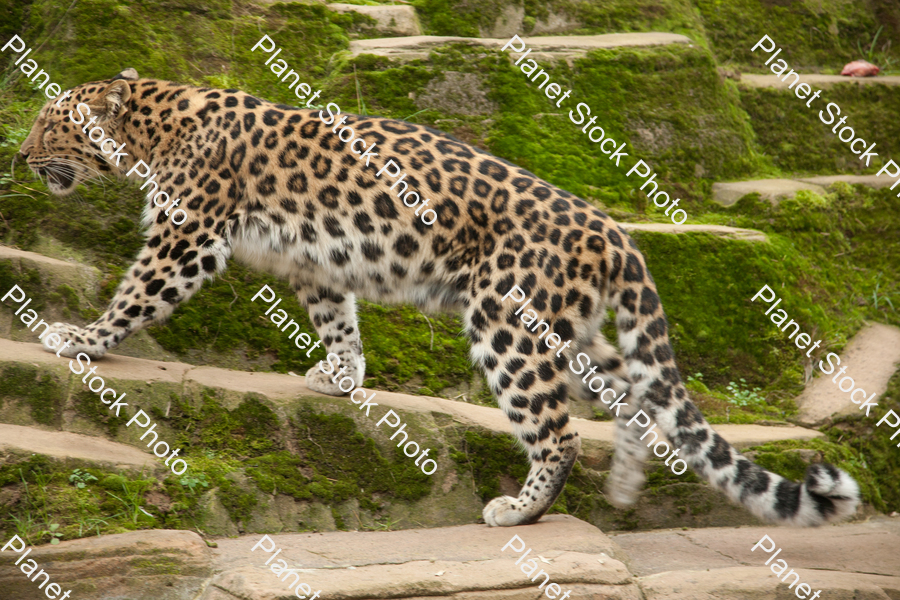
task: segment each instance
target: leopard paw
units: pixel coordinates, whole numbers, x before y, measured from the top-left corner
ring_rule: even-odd
[[[483,517],[486,524],[493,527],[499,526],[503,527],[519,525],[532,521],[519,504],[518,499],[508,496],[501,496],[494,499],[485,506],[483,510]]]
[[[59,356],[74,358],[78,353],[83,353],[94,359],[102,357],[106,351],[105,347],[93,340],[92,336],[81,328],[73,325],[58,322],[53,324],[41,335],[41,343],[44,350],[55,354],[59,351]]]
[[[327,368],[328,362],[322,361],[307,371],[306,376],[306,384],[309,389],[325,394],[335,396],[342,396],[349,393],[358,386],[362,386],[365,370],[365,358],[361,355],[345,355],[335,368],[335,362],[331,362],[332,367],[330,372],[323,371],[319,365]]]

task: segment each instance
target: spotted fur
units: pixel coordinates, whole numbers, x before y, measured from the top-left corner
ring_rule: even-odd
[[[140,158],[152,166],[163,191],[181,200],[188,220],[177,226],[148,199],[142,216],[148,239],[103,316],[84,328],[57,323],[51,329],[74,344],[63,354],[99,357],[133,332],[167,317],[235,257],[288,279],[329,352],[335,352],[356,382],[362,384],[365,367],[355,308],[356,294],[381,303],[413,303],[426,310],[461,309],[474,361],[482,367],[492,390],[531,460],[531,470],[519,496],[493,499],[483,511],[489,525],[516,525],[537,521],[556,499],[580,450],[580,440],[568,417],[567,402],[570,395],[596,402],[598,396],[570,372],[568,361],[584,351],[618,392],[627,391],[627,407],[616,419],[616,452],[609,481],[609,499],[619,507],[633,503],[643,483],[647,448],[637,439],[643,430],[624,425],[640,408],[649,413],[695,472],[764,520],[811,526],[853,514],[860,496],[855,481],[830,465],[811,465],[802,484],[786,481],[744,458],[710,427],[688,396],[675,363],[663,308],[642,255],[629,235],[603,212],[527,171],[428,127],[390,119],[350,115],[348,124],[369,143],[377,143],[379,167],[391,158],[407,172],[409,187],[432,199],[438,222],[428,227],[391,193],[387,177],[375,178],[376,165],[366,166],[320,121],[318,111],[275,105],[239,91],[189,87],[165,81],[138,79],[132,70],[110,80],[79,85],[58,108],[52,100],[42,110],[21,151],[36,174],[46,175],[52,192],[65,195],[98,172],[121,175]],[[110,166],[94,144],[65,118],[78,102],[88,103],[108,134],[127,143],[128,159],[119,167]],[[571,350],[558,357],[513,315],[516,306],[501,299],[516,284],[534,299],[531,305],[561,339],[574,341]],[[621,354],[598,333],[607,307],[615,309]],[[310,388],[335,396],[343,393],[315,367],[306,374]]]

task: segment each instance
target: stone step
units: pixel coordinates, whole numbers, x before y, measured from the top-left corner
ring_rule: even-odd
[[[413,6],[405,5],[377,5],[373,6],[337,3],[327,4],[329,9],[342,13],[355,12],[373,18],[377,23],[375,30],[380,33],[397,36],[418,36],[422,34],[422,29]]]
[[[277,534],[256,534],[218,540],[212,549],[194,532],[164,530],[131,532],[71,541],[35,548],[28,555],[74,598],[148,600],[285,600],[293,596],[293,584],[306,584],[323,599],[366,600],[448,597],[460,600],[536,600],[543,596],[624,600],[739,600],[788,597],[790,593],[763,563],[771,555],[750,549],[767,534],[782,551],[779,555],[814,590],[821,590],[824,598],[900,598],[900,519],[881,517],[862,523],[808,529],[745,527],[607,535],[591,525],[567,515],[551,515],[532,525],[510,529],[468,525],[422,530]],[[44,594],[12,564],[16,552],[11,549],[0,570],[0,585],[11,599],[38,600]],[[559,590],[544,581],[543,570]],[[288,573],[276,575],[273,566]]]
[[[108,355],[95,363],[104,378],[127,382],[166,383],[182,386],[199,385],[215,389],[241,393],[255,392],[275,401],[286,401],[300,396],[324,398],[337,403],[343,400],[317,393],[306,387],[305,378],[273,373],[236,371],[212,367],[199,367],[183,363],[155,361],[115,355]],[[494,432],[510,433],[512,429],[508,419],[501,410],[442,398],[409,395],[377,390],[377,399],[382,406],[409,413],[430,414],[435,413],[448,415],[461,422],[479,426]],[[795,426],[771,426],[720,424],[714,427],[729,442],[739,448],[788,439],[806,440],[825,437],[820,432]],[[68,369],[62,370],[67,361],[42,350],[40,345],[0,339],[0,363],[18,363],[42,365],[68,373]],[[612,421],[599,422],[573,418],[587,451],[596,448],[607,452],[613,448],[614,428]]]
[[[680,225],[672,223],[625,223],[619,222],[620,226],[627,231],[653,232],[671,234],[696,233],[707,233],[721,237],[738,240],[764,242],[768,241],[766,234],[756,230],[708,224],[686,224]]]
[[[826,89],[838,84],[877,85],[895,86],[900,85],[900,76],[852,77],[837,75],[811,74],[801,74],[800,81],[807,83],[815,89]],[[783,81],[781,77],[772,74],[766,75],[742,73],[739,81],[740,85],[753,88],[762,88],[787,89],[794,80],[792,76],[787,81]]]
[[[529,57],[537,61],[568,60],[582,56],[591,50],[605,48],[652,46],[670,44],[690,44],[691,40],[683,35],[661,32],[649,32],[647,33],[625,33],[583,36],[540,36],[524,38],[527,47],[533,50]],[[509,40],[500,38],[473,38],[450,36],[410,36],[406,37],[384,38],[351,41],[350,48],[352,55],[371,54],[402,60],[426,59],[434,48],[454,43],[488,47],[499,51]]]
[[[805,190],[814,192],[821,195],[825,194],[828,186],[840,181],[851,185],[860,184],[878,189],[890,186],[893,182],[890,178],[871,175],[860,176],[848,175],[837,175],[790,179],[766,179],[735,182],[720,182],[712,184],[713,200],[724,206],[730,206],[736,203],[741,197],[754,192],[759,193],[762,199],[767,200],[775,204],[782,199],[794,196],[798,191]]]
[[[763,564],[773,554],[765,554],[761,548],[751,552],[751,548],[767,534],[783,550],[778,556],[800,573],[800,582],[809,584],[813,591],[821,589],[823,598],[896,598],[900,582],[900,518],[877,517],[866,522],[809,529],[762,527],[719,528],[614,534],[610,538],[621,547],[632,573],[639,577],[639,584],[647,600],[726,600],[734,598],[781,598],[788,584],[778,582],[774,573]]]
[[[637,598],[639,593],[625,565],[617,558],[618,550],[599,529],[570,516],[554,515],[526,528],[505,529],[476,525],[392,532],[347,532],[271,536],[289,566],[303,565],[300,581],[309,584],[313,591],[322,589],[322,598],[358,599],[448,597],[472,600],[494,598],[514,599],[537,598],[541,592],[519,568],[534,557],[539,570],[544,570],[563,592],[572,589],[572,597],[623,599]],[[269,558],[259,550],[251,554],[250,550],[261,536],[247,536],[236,540],[221,540],[212,552],[217,573],[201,600],[222,600],[226,598],[279,598],[286,594],[287,583],[280,581],[264,563]],[[525,548],[518,553],[501,549],[516,535],[525,541]],[[514,564],[528,547],[534,549],[520,565]]]
[[[59,431],[48,431],[32,427],[4,424],[0,424],[0,451],[13,449],[60,458],[73,458],[114,465],[118,467],[145,467],[152,468],[156,466],[150,455],[132,446],[107,440],[99,437]]]
[[[71,591],[71,600],[194,600],[206,587],[213,572],[212,556],[205,542],[195,532],[170,530],[152,530],[86,538],[33,548],[20,566],[28,566],[28,561],[33,560],[51,576],[50,582],[58,584],[63,592]],[[0,597],[11,600],[36,600],[49,598],[50,594],[40,589],[14,564],[17,554],[10,547],[0,557]]]
[[[900,577],[889,577],[859,573],[848,573],[833,571],[796,569],[800,581],[791,576],[788,582],[782,582],[768,567],[735,567],[723,569],[667,572],[640,578],[638,583],[643,593],[642,600],[788,600],[796,597],[809,598],[817,592],[821,592],[821,599],[849,599],[893,600],[900,597]],[[809,590],[793,586],[789,588],[789,584],[808,584]]]
[[[808,426],[820,427],[836,416],[859,413],[859,406],[851,402],[848,393],[840,390],[838,386],[845,376],[851,377],[856,387],[866,390],[866,399],[874,393],[881,397],[887,389],[888,382],[900,366],[900,328],[878,323],[872,323],[860,330],[848,343],[840,354],[842,367],[847,366],[847,372],[836,382],[832,381],[833,377],[822,373],[816,368],[817,376],[807,385],[803,392],[796,400],[799,410],[796,421]]]
[[[743,527],[737,528],[715,528],[680,530],[663,530],[634,533],[610,533],[611,537],[629,557],[628,564],[634,574],[640,577],[671,571],[716,569],[730,567],[746,567],[762,565],[766,559],[759,560],[760,548],[751,553],[750,548],[765,535],[769,535],[783,550],[782,556],[792,567],[863,573],[895,577],[900,577],[900,518],[877,516],[865,522],[810,528]]]
[[[19,265],[23,264],[28,265],[31,263],[38,264],[51,268],[68,275],[75,274],[82,276],[93,274],[97,270],[92,267],[75,262],[68,262],[33,252],[21,250],[0,244],[0,260],[8,260]]]
[[[46,256],[41,254],[0,245],[0,269],[8,265],[16,276],[15,280],[35,272],[39,275],[40,283],[34,285],[42,285],[54,292],[64,285],[73,289],[79,298],[79,303],[83,306],[87,305],[84,299],[94,299],[101,272],[96,268],[75,262],[69,262]],[[0,311],[0,337],[10,337],[11,333],[12,313],[8,311]],[[0,290],[0,295],[4,295],[8,290]],[[53,317],[57,319],[60,315],[53,313]]]
[[[619,549],[599,529],[572,517],[556,514],[526,528],[505,529],[476,525],[391,532],[346,532],[270,535],[275,544],[252,550],[263,535],[218,540],[218,548],[209,549],[195,533],[183,531],[134,532],[72,541],[34,549],[29,556],[49,571],[65,590],[72,590],[72,598],[148,600],[232,600],[236,598],[280,600],[294,596],[288,586],[298,581],[288,574],[284,583],[270,568],[283,560],[313,592],[321,590],[321,598],[348,599],[416,598],[440,596],[472,600],[499,598],[511,600],[535,598],[541,593],[514,562],[523,553],[501,548],[517,534],[532,551],[522,564],[532,558],[563,591],[571,590],[572,597],[632,600],[640,596],[632,576],[618,556]],[[8,559],[0,569],[0,586],[18,600],[37,600],[43,594]],[[280,549],[276,560],[269,560]]]

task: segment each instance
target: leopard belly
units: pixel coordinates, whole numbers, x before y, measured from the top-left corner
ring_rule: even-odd
[[[307,286],[336,288],[345,293],[352,293],[364,299],[383,304],[413,304],[426,313],[461,312],[466,306],[465,295],[451,285],[434,275],[411,270],[400,286],[396,280],[396,267],[387,261],[373,263],[354,253],[354,246],[358,248],[363,241],[349,239],[341,246],[335,246],[333,242],[312,242],[302,241],[302,234],[294,230],[288,225],[280,225],[255,219],[247,223],[242,223],[233,227],[230,237],[234,259],[254,269],[271,273],[290,282],[297,287]],[[351,259],[337,269],[329,258],[334,251],[351,252]]]

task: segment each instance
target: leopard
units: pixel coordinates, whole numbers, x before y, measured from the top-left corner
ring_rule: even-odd
[[[345,125],[378,150],[370,163],[355,156],[327,123],[322,110],[272,103],[236,89],[214,89],[140,77],[130,68],[109,79],[77,85],[44,106],[19,151],[31,169],[58,197],[73,193],[77,186],[110,175],[140,184],[133,167],[141,160],[157,174],[159,189],[180,200],[187,217],[176,222],[147,195],[140,220],[146,240],[102,316],[84,327],[55,322],[48,331],[71,343],[61,353],[99,358],[143,327],[163,322],[233,259],[288,281],[329,355],[337,356],[355,385],[362,387],[366,366],[356,309],[356,296],[381,304],[412,304],[425,311],[460,312],[473,366],[479,368],[531,466],[518,495],[495,497],[484,506],[482,516],[488,526],[528,525],[539,520],[558,498],[579,455],[582,442],[567,408],[574,398],[610,409],[594,388],[573,373],[570,357],[582,352],[609,386],[628,400],[613,411],[615,449],[604,495],[615,508],[634,505],[644,484],[649,451],[629,422],[644,410],[697,476],[765,522],[797,526],[815,526],[852,517],[860,500],[859,486],[847,473],[823,462],[809,465],[801,482],[790,481],[751,462],[714,430],[690,398],[675,361],[665,311],[643,254],[626,230],[596,206],[491,153],[428,126],[391,118],[346,114]],[[376,169],[390,160],[405,171],[410,187],[428,195],[437,218],[430,225],[405,206]],[[127,155],[116,165],[71,120],[78,104],[87,105],[108,136],[127,143]],[[507,294],[520,289],[550,331],[573,346],[556,353],[523,324]],[[334,397],[346,394],[317,366],[305,373],[309,389]],[[613,314],[617,340],[606,339],[601,329],[609,311]]]

